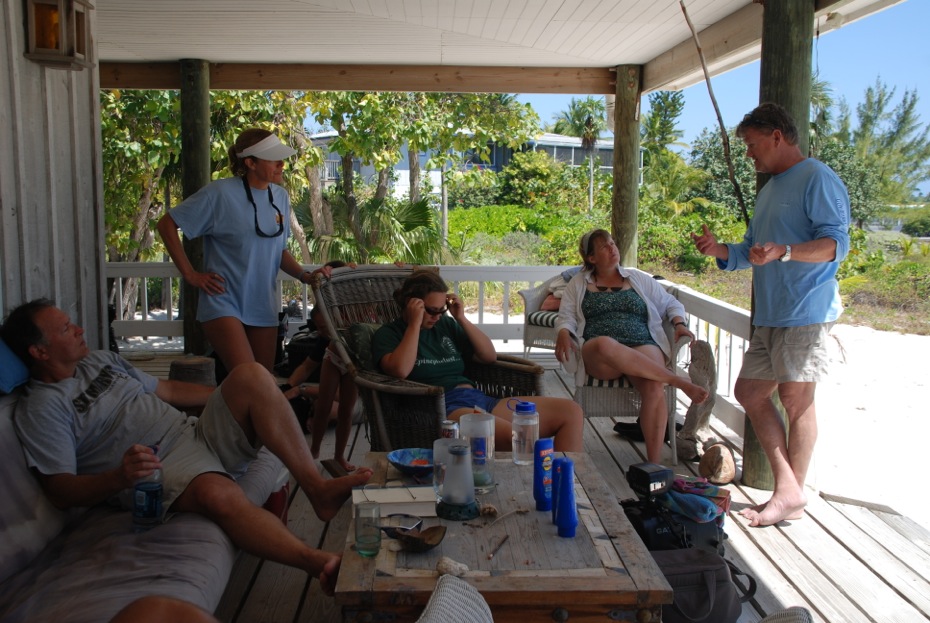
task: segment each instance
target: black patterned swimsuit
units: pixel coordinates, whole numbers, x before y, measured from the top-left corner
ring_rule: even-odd
[[[627,290],[599,292],[586,291],[582,303],[582,312],[586,321],[583,336],[585,340],[603,336],[607,336],[626,346],[657,345],[648,330],[648,312],[646,303],[635,290],[631,288]]]

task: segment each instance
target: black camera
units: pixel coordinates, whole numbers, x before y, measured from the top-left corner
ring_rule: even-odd
[[[651,463],[640,463],[629,466],[626,476],[629,485],[640,498],[649,499],[666,492],[670,489],[674,478],[672,470],[663,466]]]
[[[656,497],[670,490],[674,477],[672,470],[663,466],[650,463],[632,464],[627,473],[627,481],[639,498],[620,501],[628,519],[648,550],[655,551],[696,547],[723,555],[726,535],[716,522],[699,523],[685,516],[670,510],[656,501]]]

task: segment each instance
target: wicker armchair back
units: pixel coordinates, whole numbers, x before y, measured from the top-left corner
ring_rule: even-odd
[[[389,451],[399,448],[432,448],[432,442],[440,436],[441,423],[445,418],[444,388],[391,377],[366,367],[365,345],[358,340],[370,339],[372,326],[394,321],[403,312],[394,301],[393,294],[414,271],[425,267],[385,265],[363,265],[356,268],[346,267],[334,269],[329,279],[315,274],[311,282],[315,304],[320,307],[325,330],[332,336],[335,347],[356,382],[363,403],[372,451]],[[494,364],[469,363],[465,375],[475,382],[477,388],[492,396],[503,397],[541,394],[544,369],[521,358],[500,355]],[[369,331],[352,331],[362,325],[369,325]]]

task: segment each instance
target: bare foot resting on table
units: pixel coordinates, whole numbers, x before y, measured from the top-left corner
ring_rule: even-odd
[[[344,477],[323,481],[323,484],[311,491],[304,489],[317,516],[323,521],[328,521],[336,515],[344,503],[351,495],[352,488],[366,484],[372,475],[372,469],[363,467]]]
[[[784,520],[797,520],[802,518],[807,501],[806,497],[803,493],[799,493],[799,497],[785,498],[775,495],[768,502],[743,510],[739,514],[750,520],[750,526],[757,527],[773,525]]]

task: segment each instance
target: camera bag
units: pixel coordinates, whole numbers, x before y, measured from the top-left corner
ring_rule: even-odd
[[[651,551],[681,549],[696,547],[722,555],[726,552],[724,543],[727,535],[715,521],[701,523],[659,505],[654,502],[635,499],[621,501],[621,504],[629,521],[645,544],[647,549]]]
[[[699,548],[689,548],[651,552],[657,564],[674,591],[674,604],[663,606],[662,619],[663,623],[736,623],[742,611],[741,600],[731,575],[729,563],[718,554]],[[755,590],[755,582],[750,577],[750,592],[743,601],[748,600]]]

